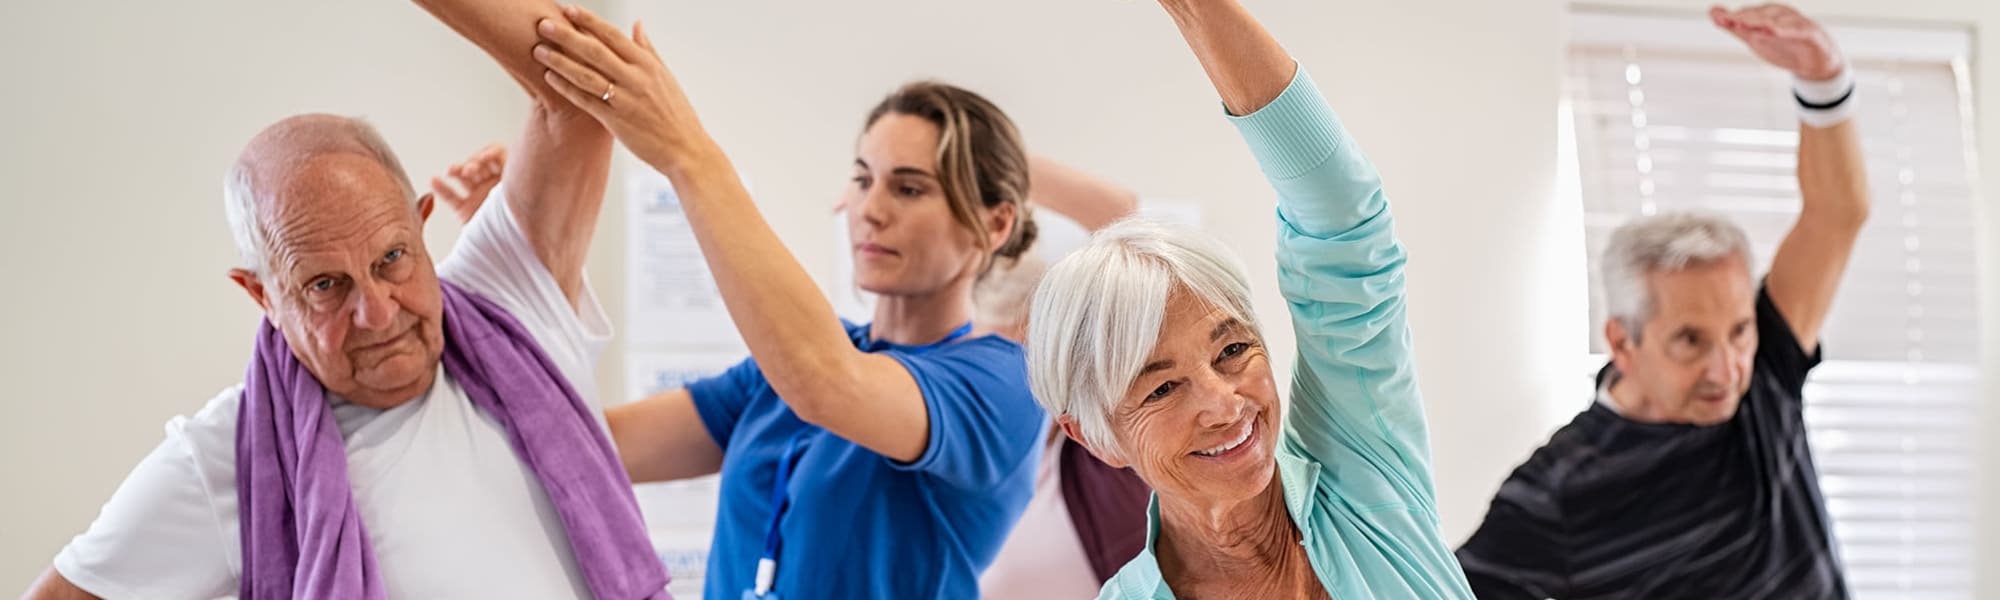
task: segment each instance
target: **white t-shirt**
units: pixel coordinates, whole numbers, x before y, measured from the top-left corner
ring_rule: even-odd
[[[589,597],[558,516],[532,471],[515,455],[502,426],[475,407],[443,369],[424,398],[384,411],[331,399],[346,446],[351,488],[390,598],[532,598]],[[75,585],[104,598],[208,599],[236,594],[241,565],[235,456],[235,435],[241,384],[226,389],[193,416],[170,419],[165,440],[135,467],[86,531],[75,538],[55,557],[54,568]],[[503,198],[496,194],[467,226],[457,246],[437,268],[440,277],[499,304],[520,321],[590,406],[599,408],[594,375],[597,358],[610,340],[609,323],[586,284],[586,300],[575,310],[534,253]]]
[[[1032,498],[1028,506],[992,564],[981,577],[981,597],[990,600],[1035,600],[1065,598],[1094,598],[1101,589],[1070,516],[1060,483],[1060,443],[1045,444]]]

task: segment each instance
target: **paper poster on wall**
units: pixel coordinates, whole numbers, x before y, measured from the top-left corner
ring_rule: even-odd
[[[705,578],[705,573],[711,534],[707,531],[696,532],[688,529],[664,530],[654,529],[651,533],[655,551],[666,566],[671,579],[667,590],[678,600],[701,600]],[[708,508],[708,514],[714,514],[714,505]]]
[[[628,214],[627,249],[627,321],[624,335],[628,348],[703,347],[741,347],[741,343],[681,207],[680,198],[666,178],[650,168],[636,168],[627,181]]]
[[[634,491],[648,527],[649,535],[656,551],[667,565],[673,580],[669,590],[678,598],[699,598],[711,540],[719,493],[719,476],[708,476],[689,480],[635,485]],[[631,398],[642,398],[661,392],[681,388],[697,380],[719,374],[748,356],[740,351],[705,351],[629,352],[626,358],[627,388]]]
[[[656,553],[666,565],[671,578],[669,590],[675,598],[693,600],[701,597],[719,497],[719,475],[712,475],[688,480],[634,485],[634,492],[647,524],[649,537]]]
[[[665,351],[628,349],[625,359],[626,384],[625,389],[626,397],[635,400],[683,387],[699,379],[718,374],[748,357],[747,351],[732,349],[728,350],[712,349],[696,350],[686,349]]]
[[[729,316],[681,206],[680,198],[664,175],[628,161],[626,188],[628,212],[626,259],[626,326],[623,332],[625,363],[624,399],[635,400],[686,386],[693,381],[720,373],[749,356]],[[648,526],[649,538],[672,578],[668,591],[682,600],[700,598],[717,507],[718,477],[711,476],[689,480],[637,485],[633,489]]]

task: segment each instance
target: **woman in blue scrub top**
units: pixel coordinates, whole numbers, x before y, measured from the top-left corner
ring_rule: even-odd
[[[992,560],[1031,494],[1044,415],[1029,394],[1022,348],[1004,337],[972,334],[971,287],[994,259],[1025,252],[1035,235],[1026,205],[1028,159],[1014,126],[995,106],[969,91],[938,83],[916,82],[894,92],[868,115],[853,163],[853,183],[844,202],[859,287],[879,295],[872,323],[845,325],[771,229],[639,27],[629,36],[584,10],[569,8],[566,17],[537,24],[545,43],[534,52],[552,85],[603,123],[634,155],[669,177],[751,358],[719,376],[610,410],[609,426],[634,481],[664,481],[722,472],[720,507],[706,575],[704,598],[976,598],[978,573]]]

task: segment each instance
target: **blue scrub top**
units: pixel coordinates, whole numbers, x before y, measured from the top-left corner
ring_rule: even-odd
[[[785,600],[816,598],[976,598],[979,574],[991,563],[1032,494],[1045,415],[1030,395],[1022,346],[992,335],[932,346],[902,346],[871,339],[868,325],[845,325],[857,349],[895,357],[915,379],[927,405],[931,432],[924,454],[913,463],[900,463],[802,421],[775,393],[752,358],[719,375],[687,386],[702,422],[724,452],[718,514],[705,579],[704,598],[735,600],[751,589],[773,510],[772,489],[782,455],[793,438],[803,433],[798,461],[787,483],[790,504],[779,521],[782,540],[774,589]]]

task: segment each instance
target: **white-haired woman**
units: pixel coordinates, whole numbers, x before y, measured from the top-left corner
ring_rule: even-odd
[[[1207,72],[1278,194],[1280,287],[1291,308],[1299,352],[1289,420],[1279,424],[1281,405],[1241,265],[1221,245],[1198,233],[1140,222],[1116,225],[1052,268],[1035,294],[1027,344],[1032,391],[1069,434],[1113,465],[1130,465],[1155,490],[1146,549],[1104,586],[1101,598],[1470,598],[1463,574],[1438,530],[1426,428],[1414,375],[1404,296],[1403,255],[1376,175],[1305,73],[1236,0],[1162,0]]]

